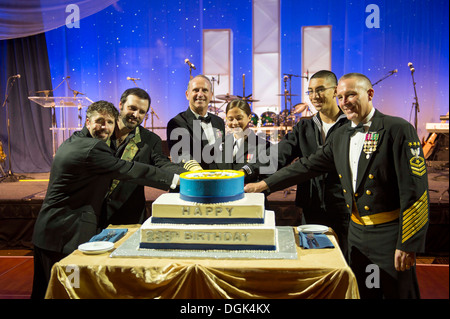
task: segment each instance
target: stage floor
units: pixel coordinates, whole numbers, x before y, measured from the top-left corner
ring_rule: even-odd
[[[13,174],[17,177],[20,177],[19,182],[5,183],[0,183],[0,200],[4,201],[13,200],[44,200],[48,184],[49,173],[25,173],[23,174]],[[449,185],[449,169],[447,163],[447,167],[439,168],[435,165],[429,167],[428,172],[430,199],[430,203],[436,203],[449,204],[449,195],[448,191]],[[285,190],[273,193],[268,197],[269,201],[284,201],[293,202],[295,199],[295,185],[293,187]],[[159,196],[166,192],[155,188],[145,187],[145,192],[147,201],[153,201]]]
[[[14,175],[19,178],[19,182],[0,182],[0,225],[0,245],[0,249],[32,249],[31,240],[34,223],[46,194],[48,183],[49,173],[39,173],[19,174]],[[430,201],[430,225],[427,236],[426,253],[438,256],[448,256],[449,246],[449,234],[448,230],[449,220],[449,173],[448,162],[430,162],[428,170]],[[276,192],[268,196],[269,208],[276,212],[276,226],[296,226],[301,224],[301,208],[295,206],[295,200],[296,186]],[[151,205],[154,200],[166,191],[145,187],[147,216],[151,216]]]

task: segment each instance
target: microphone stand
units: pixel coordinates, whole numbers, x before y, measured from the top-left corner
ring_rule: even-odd
[[[391,76],[395,73],[397,72],[392,71],[390,72],[385,76],[376,82],[371,85],[374,86],[376,85],[385,79]]]
[[[16,78],[9,77],[7,81],[6,89],[5,94],[5,99],[2,105],[2,107],[6,107],[7,130],[8,146],[8,160],[9,166],[7,174],[3,176],[0,182],[17,182],[19,181],[19,177],[15,176],[12,171],[11,150],[11,146],[10,125],[9,111],[8,102],[8,98],[10,89],[12,88]],[[11,78],[13,79],[8,89],[8,85]]]
[[[417,132],[418,118],[418,113],[420,112],[418,100],[416,88],[416,83],[414,79],[414,69],[412,69],[411,72],[413,87],[414,88],[415,102],[412,103],[412,107],[414,107],[415,114],[414,125],[414,126]]]

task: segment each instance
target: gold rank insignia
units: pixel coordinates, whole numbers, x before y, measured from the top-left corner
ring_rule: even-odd
[[[421,147],[419,142],[409,142],[408,145],[410,148],[411,154],[414,156],[409,160],[412,173],[418,176],[423,176],[426,172],[426,167],[424,158],[420,156],[420,149]]]

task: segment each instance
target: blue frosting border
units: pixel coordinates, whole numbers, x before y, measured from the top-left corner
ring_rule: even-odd
[[[174,218],[156,217],[152,216],[152,223],[157,224],[217,224],[221,225],[228,224],[264,224],[264,218],[232,218],[234,219],[226,218]]]
[[[183,200],[191,202],[204,203],[219,203],[233,201],[239,200],[243,198],[244,198],[245,194],[244,192],[238,194],[229,196],[217,197],[219,196],[196,196],[188,195],[180,193],[180,198]]]
[[[235,245],[213,244],[185,244],[180,243],[176,244],[172,243],[173,244],[167,243],[140,243],[138,247],[145,249],[168,249],[191,250],[271,250],[276,251],[276,245]]]

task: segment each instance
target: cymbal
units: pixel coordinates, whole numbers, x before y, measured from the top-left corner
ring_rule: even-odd
[[[277,94],[277,96],[299,96],[297,94],[293,94],[286,93],[282,94]]]
[[[208,108],[209,112],[215,113],[224,112],[221,108],[217,108],[217,107],[212,106]]]
[[[301,103],[294,105],[294,109],[293,113],[296,114],[301,113],[307,109],[308,108],[308,104],[306,103]]]
[[[216,95],[216,98],[220,100],[231,101],[237,99],[238,99],[238,97],[233,95],[227,94],[225,95]]]
[[[260,100],[249,98],[243,98],[242,100],[249,102],[259,102]]]

